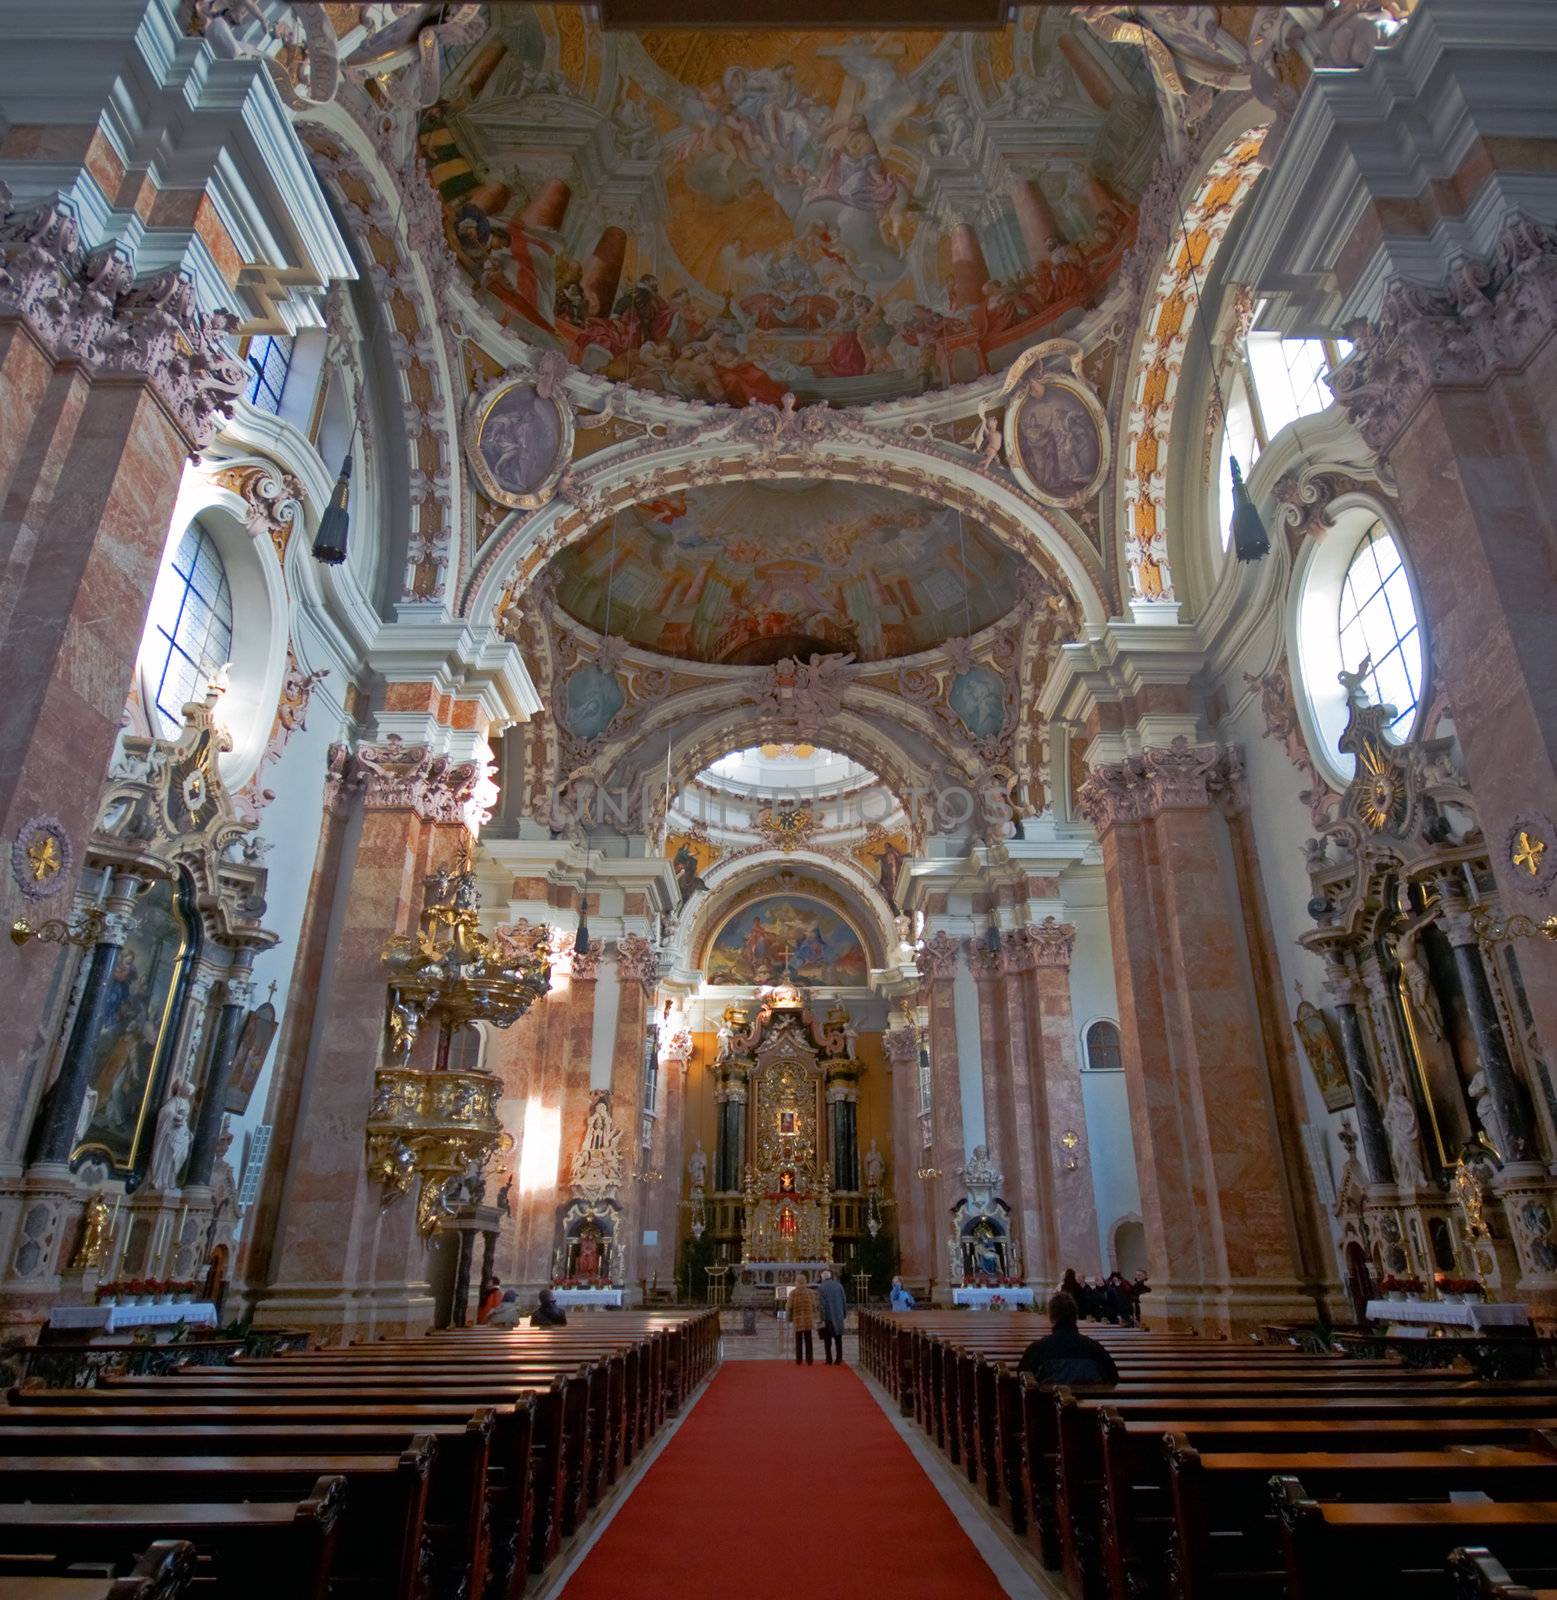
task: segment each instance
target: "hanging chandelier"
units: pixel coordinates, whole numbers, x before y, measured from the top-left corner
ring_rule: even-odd
[[[416,933],[389,939],[382,956],[388,971],[388,1061],[377,1069],[366,1132],[369,1170],[383,1183],[386,1207],[419,1184],[418,1223],[424,1234],[433,1232],[448,1213],[451,1187],[460,1180],[475,1178],[510,1139],[495,1113],[502,1082],[487,1070],[451,1066],[451,1047],[458,1034],[479,1021],[507,1029],[550,988],[549,929],[540,924],[520,939],[482,933],[470,840],[465,836],[453,872],[442,868],[425,879],[426,897]],[[418,1052],[418,1041],[429,1024],[437,1029],[436,1043]],[[431,1064],[412,1064],[415,1055],[432,1056]]]

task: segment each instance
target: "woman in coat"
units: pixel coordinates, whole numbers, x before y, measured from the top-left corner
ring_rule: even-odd
[[[796,1364],[800,1364],[803,1356],[804,1364],[813,1364],[813,1338],[817,1309],[816,1296],[803,1274],[789,1296],[788,1311],[794,1332]]]

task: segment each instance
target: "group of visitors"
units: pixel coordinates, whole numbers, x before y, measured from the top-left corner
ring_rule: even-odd
[[[1058,1286],[1058,1292],[1070,1296],[1076,1305],[1080,1318],[1130,1326],[1139,1322],[1141,1297],[1151,1291],[1145,1271],[1137,1273],[1133,1280],[1127,1280],[1117,1269],[1106,1277],[1088,1278],[1078,1276],[1074,1268],[1069,1268]]]
[[[794,1335],[796,1364],[813,1365],[813,1332],[819,1325],[823,1340],[825,1365],[843,1365],[843,1339],[847,1302],[844,1286],[828,1269],[822,1269],[814,1291],[803,1272],[789,1295],[787,1309]]]
[[[484,1280],[477,1316],[478,1323],[489,1326],[511,1328],[517,1326],[520,1314],[520,1298],[518,1290],[511,1287],[505,1289],[495,1274]],[[564,1308],[558,1303],[553,1288],[545,1287],[539,1291],[537,1308],[530,1316],[531,1327],[566,1326],[567,1318]]]

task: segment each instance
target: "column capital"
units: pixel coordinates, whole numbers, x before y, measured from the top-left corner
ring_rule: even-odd
[[[1081,791],[1080,810],[1101,834],[1119,822],[1142,822],[1169,810],[1204,809],[1217,801],[1239,810],[1246,800],[1242,752],[1235,746],[1193,743],[1181,734],[1165,747],[1149,747],[1137,755],[1093,767]]]
[[[1076,934],[1075,926],[1048,916],[1041,923],[1029,924],[1021,933],[1033,955],[1036,967],[1068,970],[1071,964]]]
[[[384,743],[362,743],[354,749],[344,744],[333,745],[328,753],[325,792],[326,805],[335,815],[343,814],[358,798],[366,810],[406,810],[427,822],[479,826],[491,812],[486,793],[493,787],[482,762],[459,761],[424,744],[408,744],[393,733]]]
[[[616,942],[615,957],[619,979],[624,982],[636,982],[646,990],[652,990],[659,979],[659,955],[649,941],[639,934],[626,933]]]
[[[969,968],[976,981],[983,983],[995,980],[1003,974],[1003,948],[999,946],[992,949],[982,936],[966,938],[963,942]]]
[[[887,1029],[883,1036],[883,1044],[890,1066],[894,1068],[917,1068],[920,1046],[917,1030],[906,1027]]]
[[[943,929],[926,938],[917,954],[917,962],[922,982],[949,981],[956,975],[961,948],[959,941]]]

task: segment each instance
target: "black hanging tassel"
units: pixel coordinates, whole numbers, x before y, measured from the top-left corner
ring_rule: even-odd
[[[346,559],[349,533],[348,503],[351,468],[351,457],[348,451],[329,503],[321,518],[312,548],[314,558],[325,564],[339,565]]]
[[[1245,486],[1236,457],[1229,457],[1233,487],[1233,509],[1231,521],[1231,530],[1234,553],[1240,561],[1250,562],[1262,559],[1269,553],[1270,546],[1268,533],[1257,509]]]

